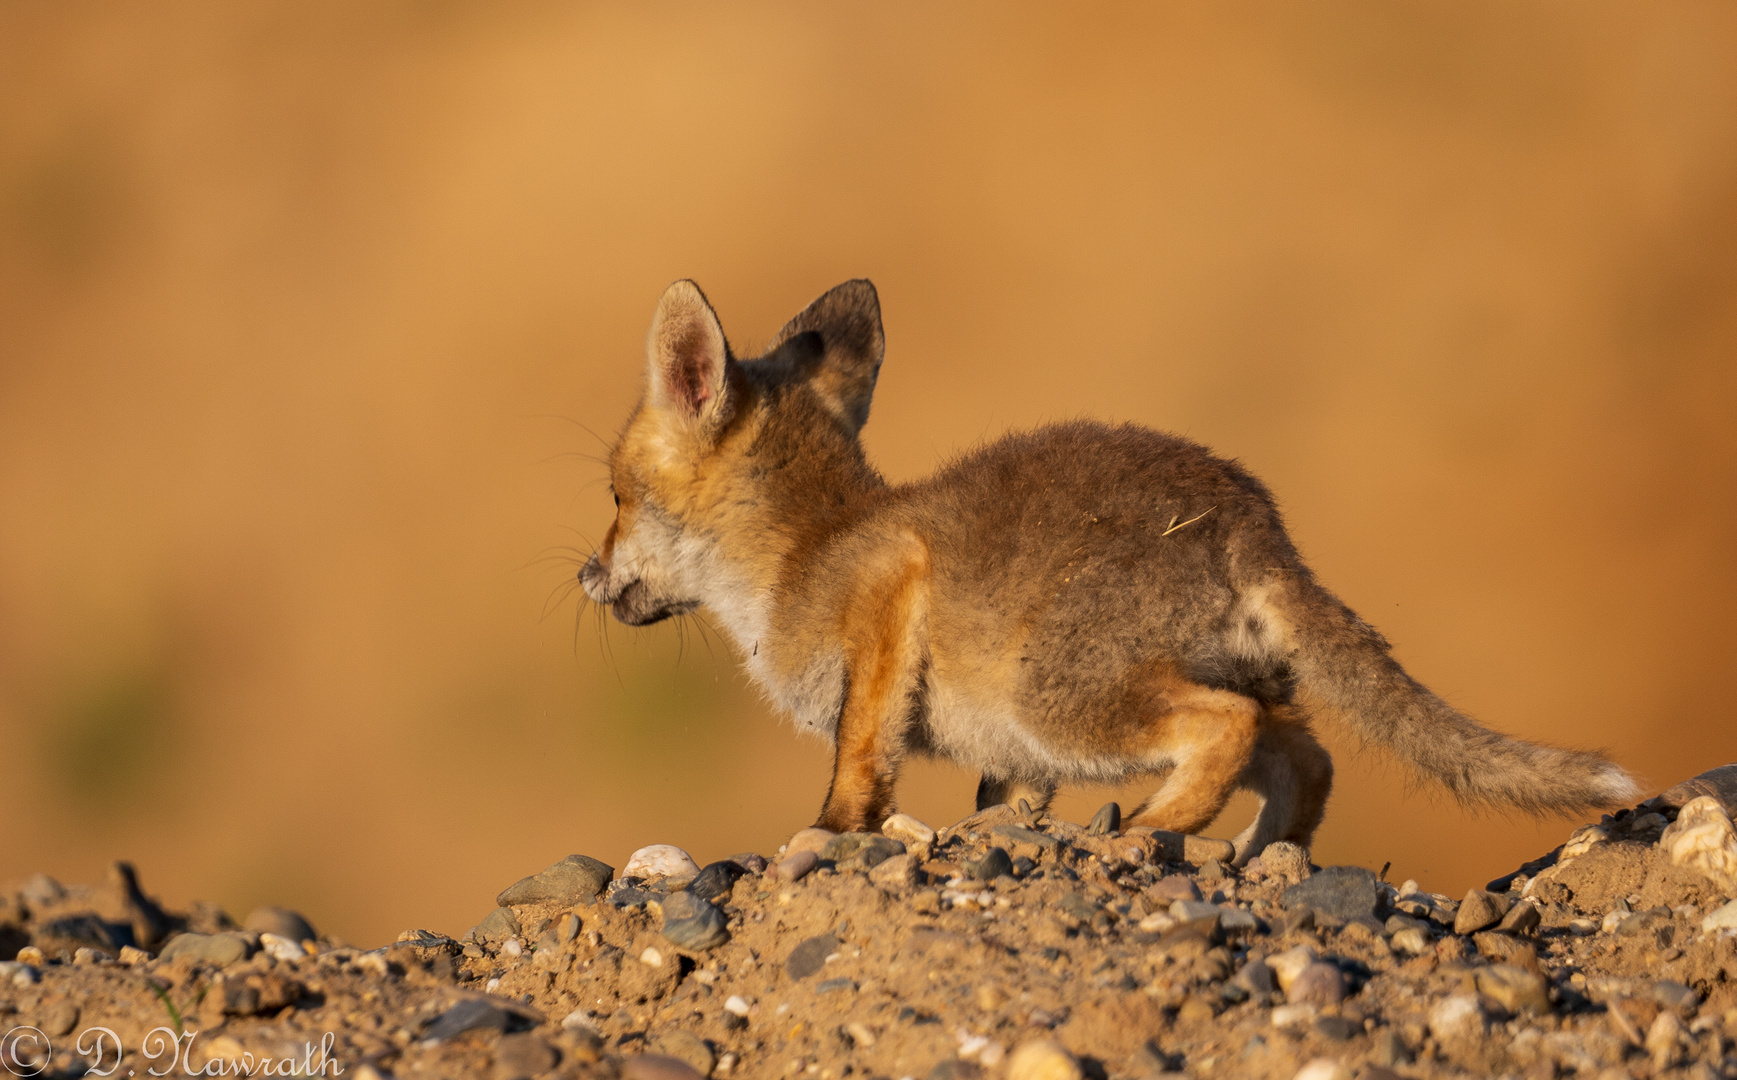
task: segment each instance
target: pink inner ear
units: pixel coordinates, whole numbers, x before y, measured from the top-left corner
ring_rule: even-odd
[[[690,414],[697,415],[705,403],[712,399],[716,370],[711,357],[708,337],[703,331],[697,330],[684,336],[674,344],[670,365],[666,370],[666,384],[669,395],[683,405]]]

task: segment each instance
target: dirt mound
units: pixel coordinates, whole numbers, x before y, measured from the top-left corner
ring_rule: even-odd
[[[407,1076],[822,1077],[977,1077],[1298,1076],[1606,1075],[1737,1076],[1737,912],[1718,876],[1720,836],[1729,837],[1729,808],[1652,803],[1580,829],[1564,847],[1457,901],[1356,868],[1311,868],[1305,852],[1279,844],[1241,871],[1218,861],[1219,844],[1138,829],[1103,833],[995,807],[935,834],[907,818],[881,835],[800,833],[770,861],[748,853],[702,869],[671,848],[638,857],[621,873],[577,856],[517,884],[464,940],[415,930],[369,952],[319,938],[293,913],[269,909],[240,926],[212,907],[164,913],[121,871],[104,887],[65,887],[40,876],[9,888],[1,902],[0,1013],[9,1068],[81,1076],[90,1064],[140,1069],[240,1069]]]

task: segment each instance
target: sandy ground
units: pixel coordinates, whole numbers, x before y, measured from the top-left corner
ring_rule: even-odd
[[[889,1077],[1038,1080],[1169,1075],[1270,1078],[1510,1076],[1737,1077],[1737,909],[1725,857],[1737,854],[1727,809],[1707,815],[1704,801],[1684,811],[1657,801],[1579,829],[1565,846],[1462,898],[1433,895],[1358,868],[1313,868],[1304,850],[1278,845],[1241,870],[1228,865],[1228,844],[1143,830],[1105,831],[997,806],[935,833],[913,820],[888,824],[883,835],[798,833],[785,849],[698,868],[676,849],[648,848],[619,872],[578,857],[527,878],[464,941],[416,930],[367,952],[319,936],[293,913],[266,908],[239,925],[209,904],[166,913],[140,891],[127,868],[100,886],[67,886],[39,876],[0,891],[0,1063],[17,1075],[229,1073],[426,1077]]]

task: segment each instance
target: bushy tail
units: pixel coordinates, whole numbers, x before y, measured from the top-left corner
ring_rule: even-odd
[[[1291,582],[1290,596],[1279,603],[1292,627],[1292,663],[1303,705],[1336,714],[1363,739],[1382,745],[1418,771],[1443,783],[1461,802],[1524,810],[1530,813],[1563,812],[1633,803],[1639,791],[1625,770],[1596,753],[1557,748],[1508,737],[1480,726],[1410,677],[1390,654],[1385,639],[1334,596],[1310,580]]]

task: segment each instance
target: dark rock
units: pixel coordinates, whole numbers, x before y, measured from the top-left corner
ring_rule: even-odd
[[[523,1080],[553,1070],[559,1062],[560,1056],[556,1048],[534,1031],[504,1035],[499,1041],[494,1052],[495,1064],[493,1074],[495,1080]]]
[[[728,941],[727,918],[721,909],[689,892],[677,892],[667,897],[662,904],[664,920],[662,932],[666,939],[682,948],[697,951],[709,949]]]
[[[479,998],[472,998],[460,1002],[439,1015],[423,1034],[423,1038],[436,1041],[448,1039],[472,1030],[492,1030],[505,1032],[511,1024],[512,1014],[493,1003]]]
[[[1696,797],[1710,796],[1720,803],[1728,816],[1737,817],[1737,762],[1716,768],[1677,784],[1650,800],[1647,805],[1655,809],[1679,810]]]
[[[1286,934],[1302,931],[1313,930],[1316,926],[1316,912],[1310,908],[1302,908],[1288,913],[1282,923],[1281,933]]]
[[[827,934],[810,938],[798,944],[789,955],[785,965],[787,974],[793,979],[800,980],[820,970],[824,965],[827,957],[838,950],[840,943],[834,936]]]
[[[816,985],[814,992],[817,996],[826,994],[834,991],[847,989],[855,991],[859,985],[851,978],[837,978],[824,981]]]
[[[735,881],[748,872],[744,867],[733,861],[726,860],[712,863],[704,867],[701,871],[687,887],[687,891],[704,900],[711,901],[729,895]]]
[[[618,908],[626,908],[642,906],[649,902],[663,903],[665,894],[654,890],[634,887],[614,891],[609,895],[608,903]]]
[[[980,858],[963,862],[963,866],[968,876],[981,881],[990,881],[1002,876],[1011,876],[1013,867],[1012,860],[1007,851],[1000,847],[990,847]]]
[[[750,873],[763,874],[769,864],[768,859],[761,855],[751,852],[745,852],[730,857],[727,861],[732,862],[743,868]]]
[[[1334,866],[1322,869],[1304,880],[1285,889],[1280,898],[1281,905],[1288,910],[1309,909],[1340,922],[1375,916],[1380,900],[1376,875],[1367,869],[1353,866]]]
[[[1117,802],[1111,801],[1099,809],[1090,821],[1087,830],[1088,835],[1101,836],[1119,832],[1121,828],[1121,808]]]
[[[934,1066],[928,1075],[928,1080],[979,1080],[985,1073],[977,1063],[958,1059],[943,1059]]]
[[[499,906],[550,903],[569,905],[594,903],[613,876],[613,868],[587,855],[571,855],[534,875],[520,880],[503,891],[496,899]]]
[[[245,929],[261,933],[271,933],[294,942],[317,940],[317,934],[309,922],[300,914],[290,909],[269,906],[253,909],[242,923]]]

